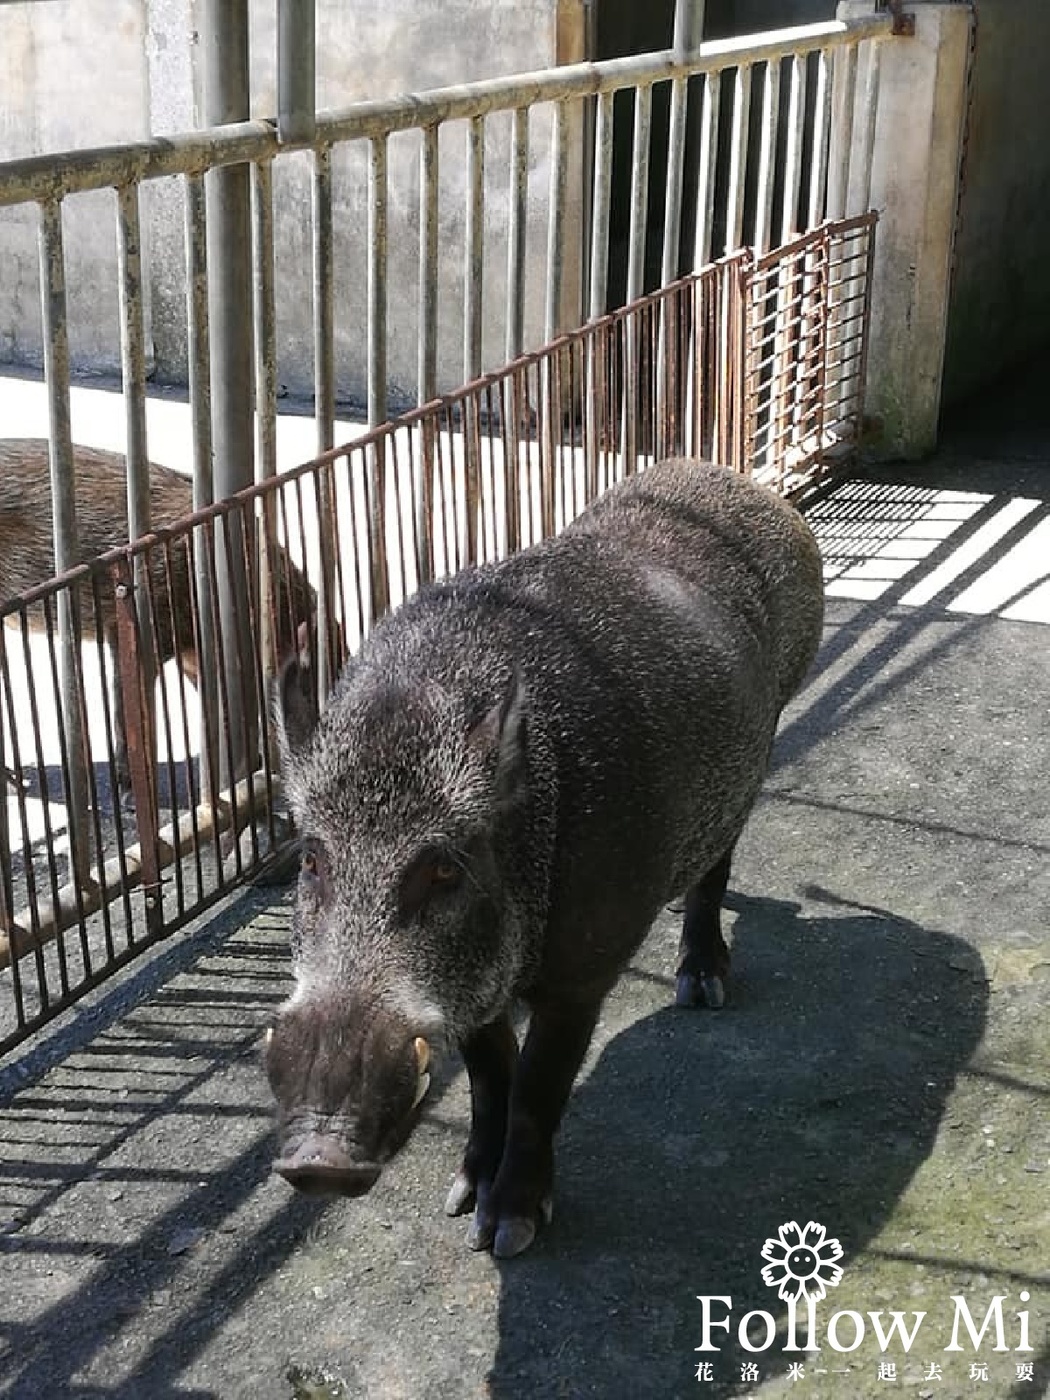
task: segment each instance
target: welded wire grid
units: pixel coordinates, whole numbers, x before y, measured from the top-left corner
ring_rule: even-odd
[[[788,488],[801,484],[857,427],[863,359],[866,274],[872,220],[829,225],[758,262],[744,250],[548,345],[335,451],[83,565],[0,607],[0,682],[3,692],[3,763],[15,784],[2,807],[5,860],[0,878],[0,1049],[7,1049],[153,941],[183,925],[240,881],[286,854],[292,836],[282,810],[268,700],[279,660],[293,653],[310,656],[314,672],[333,678],[379,617],[431,578],[505,556],[557,532],[613,483],[670,454],[712,457]],[[72,656],[78,723],[66,725],[57,618],[59,602],[71,611],[78,644]],[[86,822],[71,822],[77,733],[88,749]],[[223,560],[236,571],[232,613],[217,606]],[[215,721],[197,692],[209,684],[215,689]],[[780,320],[769,310],[783,298]]]
[[[758,260],[745,274],[746,331],[744,413],[749,456],[755,476],[789,493],[857,446],[862,429],[862,413],[870,311],[870,285],[876,216],[872,213],[815,230],[786,248]]]

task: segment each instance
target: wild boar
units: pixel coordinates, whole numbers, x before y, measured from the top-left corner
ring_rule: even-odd
[[[812,535],[795,508],[728,469],[673,459],[613,487],[555,539],[427,587],[376,626],[318,717],[309,672],[296,660],[281,673],[276,706],[284,781],[304,841],[291,941],[296,986],[269,1034],[265,1062],[278,1107],[279,1173],[301,1190],[357,1195],[368,1190],[411,1130],[426,1085],[431,1046],[458,1045],[468,1070],[473,1117],[462,1165],[445,1205],[450,1215],[476,1208],[467,1243],[504,1258],[527,1248],[552,1202],[553,1140],[604,999],[663,905],[685,897],[676,1001],[721,1006],[730,957],[719,924],[732,853],[763,781],[779,714],[801,683],[817,650],[824,615],[821,559]],[[531,1014],[520,1053],[510,1014],[519,1001]]]
[[[0,439],[0,600],[6,601],[53,577],[54,563],[48,445],[46,439]],[[122,455],[75,445],[74,462],[79,554],[86,561],[127,542],[126,465]],[[162,550],[151,551],[149,563],[159,665],[179,655],[188,678],[195,684],[198,678],[190,557],[184,542],[172,547],[170,574]],[[282,655],[296,645],[300,625],[312,619],[316,602],[312,587],[282,549],[279,556],[278,646]],[[151,515],[153,527],[170,526],[192,511],[192,484],[185,475],[153,463],[150,468]],[[95,640],[97,626],[110,653],[111,669],[117,646],[117,611],[112,589],[100,590],[100,615],[96,620],[94,591],[86,586],[79,590],[79,617],[84,641]],[[112,690],[116,774],[121,791],[130,787],[121,685],[114,679]],[[28,613],[29,626],[42,629],[45,621],[41,607]]]

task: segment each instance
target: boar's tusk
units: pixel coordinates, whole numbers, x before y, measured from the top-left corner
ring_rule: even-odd
[[[413,1046],[417,1065],[418,1073],[422,1076],[428,1068],[430,1060],[430,1049],[426,1040],[422,1037],[416,1037]]]
[[[272,1041],[274,1036],[274,1026],[270,1026],[265,1030],[264,1037],[264,1044],[268,1047]]]
[[[412,1105],[413,1110],[416,1108],[425,1096],[429,1088],[430,1082],[430,1077],[429,1073],[421,1073],[417,1085],[415,1094]]]

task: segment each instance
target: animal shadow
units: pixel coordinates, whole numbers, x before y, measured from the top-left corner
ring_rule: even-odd
[[[554,1224],[528,1255],[502,1266],[498,1348],[489,1377],[490,1394],[500,1400],[554,1396],[696,1395],[701,1312],[698,1295],[731,1295],[735,1320],[751,1309],[767,1309],[783,1325],[787,1308],[761,1280],[763,1242],[789,1220],[821,1222],[844,1246],[844,1264],[878,1232],[931,1148],[954,1080],[980,1041],[988,997],[975,953],[964,941],[873,910],[804,916],[797,904],[730,895],[734,910],[732,1002],[722,1013],[647,1008],[671,996],[671,979],[627,975],[614,995],[643,999],[643,1015],[610,1040],[570,1102],[558,1148]],[[723,1344],[706,1395],[742,1393],[741,1363],[755,1358],[737,1350],[735,1326],[716,1335]],[[664,917],[639,956],[668,971],[672,968],[678,922]]]

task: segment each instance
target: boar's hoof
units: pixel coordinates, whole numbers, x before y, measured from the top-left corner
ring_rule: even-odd
[[[509,1217],[500,1222],[493,1241],[492,1252],[495,1258],[511,1258],[521,1253],[531,1245],[535,1237],[537,1229],[535,1220],[523,1217]]]
[[[721,1009],[725,1003],[725,991],[722,979],[716,975],[707,976],[699,978],[689,973],[680,973],[676,980],[675,1005],[681,1007],[692,1007],[705,1004],[709,1009]]]
[[[309,1194],[327,1195],[360,1196],[368,1192],[380,1176],[380,1167],[374,1164],[353,1162],[336,1142],[327,1137],[311,1133],[292,1155],[278,1160],[273,1169],[297,1189]]]
[[[482,1207],[477,1210],[467,1236],[468,1247],[476,1251],[491,1249],[493,1256],[502,1259],[511,1258],[525,1251],[533,1242],[540,1224],[549,1224],[553,1214],[552,1199],[548,1194],[541,1202],[537,1216],[508,1216],[497,1219]]]
[[[450,1216],[458,1216],[472,1208],[475,1200],[475,1187],[465,1172],[460,1171],[457,1175],[447,1196],[444,1209],[446,1214]]]

